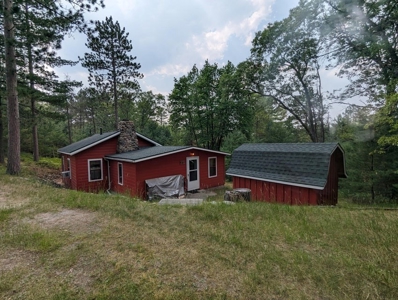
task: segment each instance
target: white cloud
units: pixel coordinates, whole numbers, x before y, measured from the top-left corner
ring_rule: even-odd
[[[271,12],[271,6],[274,0],[265,1],[263,0],[250,0],[251,5],[253,6],[254,12],[248,17],[241,19],[228,21],[223,27],[212,30],[208,30],[196,35],[193,35],[190,41],[185,44],[186,50],[195,52],[203,59],[216,60],[224,58],[224,53],[228,46],[228,42],[233,35],[244,38],[246,46],[250,46],[255,31],[257,31],[259,25]]]
[[[179,76],[188,73],[192,67],[191,65],[177,64],[168,64],[157,67],[150,72],[143,75],[146,76],[159,75],[164,76]]]
[[[131,0],[125,1],[127,0],[114,0],[111,2],[115,3],[118,10],[122,15],[127,16],[131,16],[132,12],[133,12],[135,7],[136,7],[136,1]]]

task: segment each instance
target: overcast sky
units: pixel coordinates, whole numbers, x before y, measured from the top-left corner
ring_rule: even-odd
[[[140,71],[144,74],[144,78],[139,81],[143,90],[151,90],[155,93],[169,94],[173,88],[174,79],[187,74],[194,64],[201,66],[207,58],[212,63],[225,64],[228,60],[236,65],[250,56],[251,43],[255,33],[263,29],[267,24],[287,17],[291,8],[297,6],[299,0],[105,0],[106,7],[98,12],[87,15],[86,19],[103,20],[107,17],[111,16],[120,23],[121,27],[125,27],[133,46],[132,54],[141,65]],[[89,50],[85,48],[86,36],[75,33],[64,41],[60,54],[63,58],[75,60]],[[62,80],[67,74],[72,79],[81,81],[87,85],[88,72],[79,65],[75,67],[65,67],[56,71]],[[325,90],[332,90],[342,86],[342,81],[337,79],[333,71],[323,71],[323,86]],[[339,109],[336,113],[340,113],[343,109]]]

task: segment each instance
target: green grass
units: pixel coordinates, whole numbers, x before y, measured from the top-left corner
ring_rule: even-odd
[[[0,299],[11,299],[398,299],[398,265],[396,257],[398,250],[398,211],[368,208],[344,202],[335,207],[288,206],[262,203],[242,203],[227,205],[221,203],[223,190],[203,205],[194,207],[164,206],[116,195],[90,194],[49,187],[31,178],[6,176],[0,167],[0,184],[5,194],[22,205],[0,210]]]

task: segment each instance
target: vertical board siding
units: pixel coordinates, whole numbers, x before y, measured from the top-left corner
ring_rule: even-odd
[[[291,187],[292,195],[291,204],[293,205],[297,205],[301,204],[300,194],[300,190],[301,188],[299,187],[293,186]]]
[[[303,187],[292,186],[288,184],[284,184],[269,182],[261,180],[242,178],[238,176],[233,176],[233,188],[247,188],[251,189],[252,200],[257,201],[275,202],[296,205],[336,205],[338,200],[338,186],[339,172],[343,174],[344,163],[343,153],[338,147],[332,154],[330,158],[330,162],[326,185],[323,190],[319,190]]]
[[[324,190],[320,193],[320,195],[319,204],[326,205],[335,205],[337,204],[338,196],[338,165],[339,161],[338,157],[339,153],[338,154],[337,149],[332,155],[331,157],[329,170],[327,183]]]
[[[299,187],[253,179],[243,178],[237,176],[233,176],[233,188],[247,188],[251,189],[251,201],[257,201],[274,202],[283,204],[294,205],[317,205],[319,197],[319,191],[312,189],[303,187]]]
[[[291,186],[285,185],[284,188],[284,203],[286,204],[290,204],[288,205],[292,204],[291,197],[292,199],[291,194],[292,196],[292,190]]]

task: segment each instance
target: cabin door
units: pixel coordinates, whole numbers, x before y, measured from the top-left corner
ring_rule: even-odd
[[[199,157],[187,157],[187,191],[189,191],[199,189],[200,185],[199,180],[200,176],[199,175]]]

